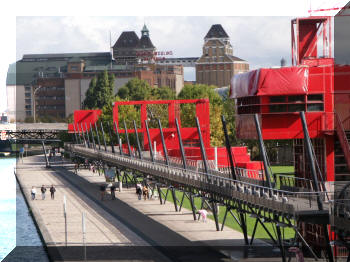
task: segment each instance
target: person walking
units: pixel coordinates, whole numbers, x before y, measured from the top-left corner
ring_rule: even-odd
[[[146,185],[144,185],[142,192],[143,190],[143,194],[144,200],[146,200],[148,196],[148,189]]]
[[[141,186],[137,186],[136,191],[136,192],[138,196],[138,200],[141,200],[142,192]]]
[[[36,190],[37,189],[33,186],[31,190],[31,194],[32,200],[35,200]]]
[[[197,214],[198,213],[200,215],[198,219],[198,221],[201,216],[204,223],[205,221],[206,223],[207,218],[207,214],[208,214],[207,210],[204,209],[198,210]]]
[[[103,202],[105,194],[106,190],[106,185],[105,184],[101,184],[100,187],[101,199]]]
[[[54,186],[52,185],[51,184],[50,191],[51,195],[51,199],[54,200],[54,195],[56,190]]]
[[[111,187],[110,186],[111,195],[111,199],[113,200],[117,199],[115,197],[115,193],[116,187],[114,183],[113,183]]]
[[[44,185],[42,185],[41,190],[42,196],[42,200],[45,200],[45,197],[46,189]]]

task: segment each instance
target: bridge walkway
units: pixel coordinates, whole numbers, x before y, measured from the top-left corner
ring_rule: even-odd
[[[298,192],[278,190],[273,190],[274,197],[268,197],[267,193],[271,192],[269,188],[262,186],[248,183],[231,179],[223,176],[207,174],[192,170],[186,170],[171,166],[169,167],[163,164],[128,157],[102,150],[96,150],[85,147],[81,145],[69,145],[65,149],[86,158],[102,160],[107,163],[113,166],[119,166],[131,169],[163,179],[171,182],[180,184],[184,186],[189,186],[205,192],[212,193],[218,202],[223,202],[226,200],[233,200],[252,205],[255,208],[263,209],[269,212],[283,214],[290,217],[319,216],[324,220],[329,220],[328,212],[329,208],[324,193],[324,200],[323,202],[324,210],[319,212],[315,193],[311,192]]]

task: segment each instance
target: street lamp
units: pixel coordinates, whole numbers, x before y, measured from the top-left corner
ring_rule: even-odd
[[[35,124],[36,122],[36,109],[35,96],[38,90],[44,86],[40,86],[40,84],[35,90],[34,88],[33,97],[33,118]]]

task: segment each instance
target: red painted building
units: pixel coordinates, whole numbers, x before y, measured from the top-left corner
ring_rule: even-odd
[[[304,136],[299,112],[304,111],[317,158],[321,171],[326,181],[335,181],[350,180],[350,173],[347,167],[347,152],[349,148],[348,141],[343,137],[350,128],[350,66],[335,65],[334,60],[331,56],[331,17],[310,17],[292,20],[292,56],[293,66],[268,69],[260,69],[236,76],[232,81],[231,90],[231,97],[236,99],[237,111],[237,134],[239,138],[248,139],[257,137],[254,121],[252,114],[259,113],[262,130],[263,139],[293,139],[295,172],[298,177],[310,178],[310,171],[307,163],[302,139]],[[319,45],[323,41],[323,50]]]
[[[309,161],[306,154],[300,111],[304,111],[310,136],[314,149],[320,173],[326,183],[326,190],[333,191],[337,185],[350,180],[350,79],[350,65],[336,65],[332,56],[332,38],[331,17],[310,17],[292,20],[292,60],[293,66],[277,68],[256,70],[243,74],[234,77],[231,83],[231,98],[236,98],[237,113],[236,124],[238,137],[244,139],[256,139],[257,137],[253,114],[258,114],[264,140],[288,139],[293,141],[295,176],[301,178],[312,179]],[[324,243],[322,227],[306,223],[298,223],[299,228],[308,242],[322,249],[322,243]],[[339,248],[335,248],[336,255]]]

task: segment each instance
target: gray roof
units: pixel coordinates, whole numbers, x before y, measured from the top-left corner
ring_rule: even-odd
[[[229,37],[223,28],[221,24],[216,24],[212,25],[205,37],[206,38],[229,38]]]
[[[149,37],[150,36],[144,35],[143,35],[139,41],[138,46],[140,48],[155,48],[155,47],[151,41]]]
[[[111,54],[108,52],[104,52],[102,53],[71,53],[49,54],[36,54],[24,55],[22,59],[13,64],[10,65],[8,70],[6,84],[9,85],[22,85],[29,84],[35,79],[40,76],[51,77],[59,77],[61,72],[67,72],[67,62],[72,61],[70,60],[77,61],[84,60],[86,66],[97,66],[106,65],[110,63],[111,59]]]
[[[83,59],[86,58],[106,58],[111,56],[112,55],[108,52],[93,52],[89,53],[59,53],[39,54],[25,54],[22,59],[23,61],[32,60],[30,61],[38,60],[42,59],[49,60],[61,59],[68,60],[74,57]]]
[[[118,48],[133,48],[137,47],[138,43],[139,43],[139,39],[137,35],[134,31],[124,31],[119,37],[115,44],[114,44],[113,48],[117,47]]]

